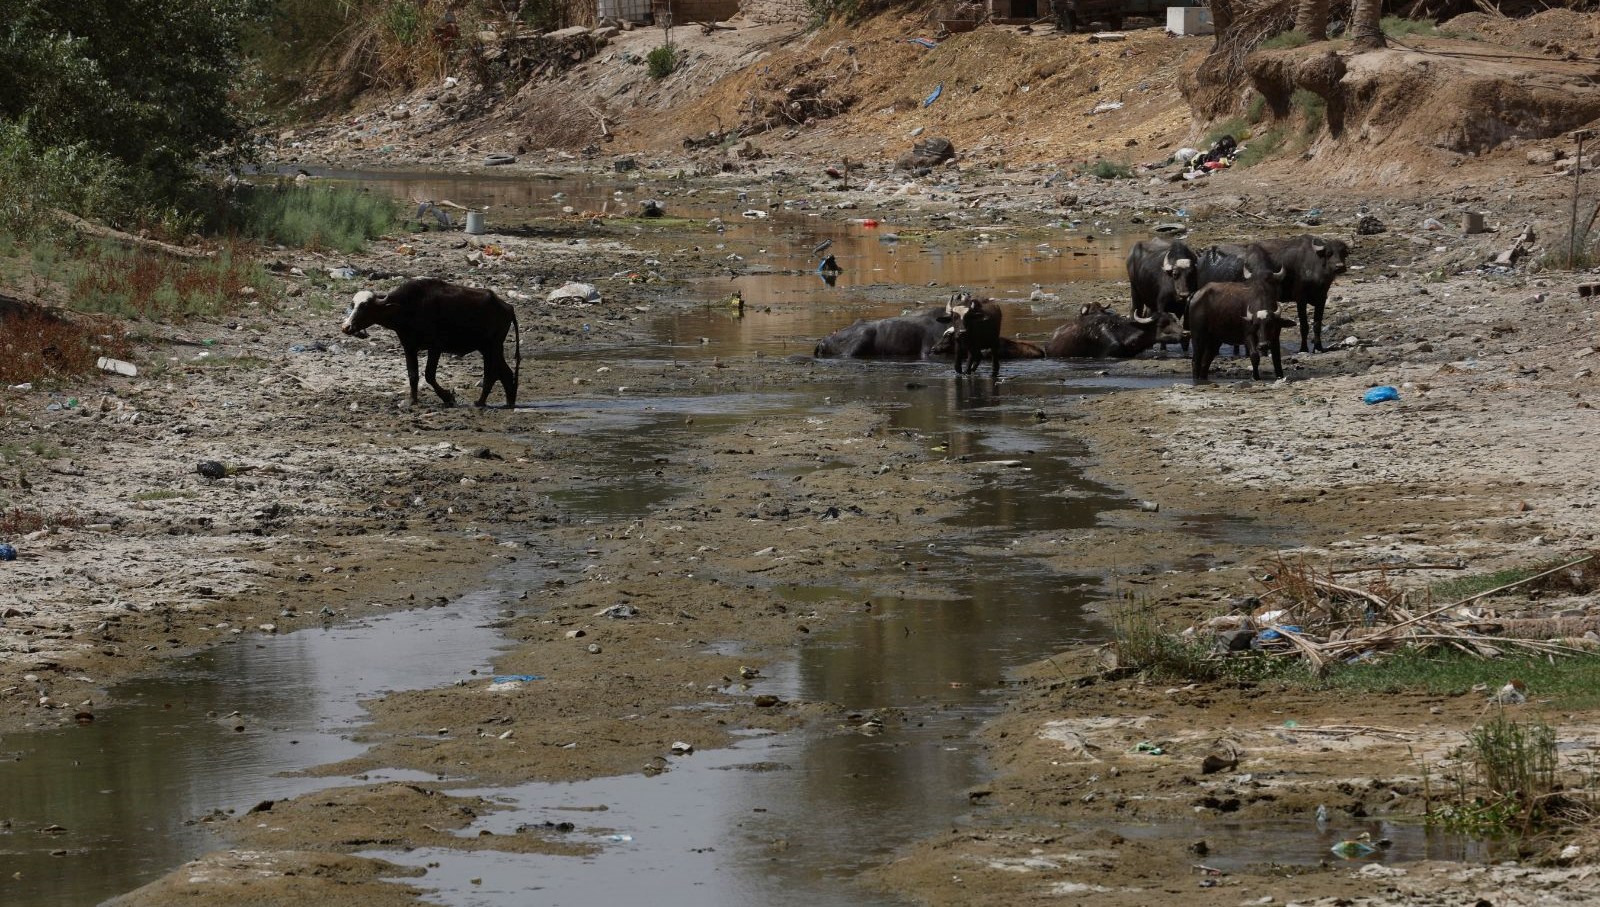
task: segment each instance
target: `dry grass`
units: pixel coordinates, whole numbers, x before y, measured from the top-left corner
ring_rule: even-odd
[[[112,319],[101,316],[66,317],[43,311],[36,311],[0,319],[0,383],[9,384],[84,376],[97,372],[97,361],[100,356],[123,358],[129,356],[130,345],[121,329]]]
[[[63,511],[50,512],[27,508],[16,507],[8,510],[0,510],[0,539],[13,538],[44,529],[78,528],[86,524],[87,520],[82,514]]]

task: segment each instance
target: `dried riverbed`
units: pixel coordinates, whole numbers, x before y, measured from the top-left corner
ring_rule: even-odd
[[[456,903],[517,903],[540,878],[557,900],[584,891],[582,865],[714,901],[861,903],[860,870],[902,856],[871,877],[885,901],[1147,903],[1154,889],[1219,903],[1411,891],[1491,890],[1482,870],[1321,871],[1286,879],[1239,852],[1217,888],[1197,888],[1188,834],[1141,835],[1130,823],[1258,822],[1239,848],[1309,827],[1308,812],[1325,801],[1351,822],[1417,806],[1407,747],[1446,748],[1482,702],[1396,697],[1356,704],[1263,690],[1166,690],[1064,681],[1093,669],[1092,656],[1015,666],[1104,633],[1110,590],[1132,588],[1168,604],[1174,619],[1213,613],[1250,586],[1247,567],[1281,547],[1349,564],[1464,556],[1485,570],[1590,543],[1591,316],[1556,283],[1545,304],[1522,277],[1424,277],[1478,240],[1451,240],[1417,261],[1392,244],[1357,246],[1362,269],[1335,290],[1336,353],[1290,359],[1291,383],[1191,389],[1175,381],[1186,362],[1143,360],[1088,369],[1021,363],[994,387],[938,367],[811,362],[809,344],[829,327],[917,302],[927,256],[971,255],[961,281],[1004,291],[1012,329],[1036,338],[1089,299],[1118,293],[1095,280],[1059,287],[1084,245],[1140,229],[1094,222],[1138,197],[1103,198],[1074,232],[1021,209],[1002,222],[921,198],[889,211],[910,226],[895,252],[867,252],[856,210],[817,212],[822,232],[859,256],[840,290],[811,274],[806,254],[745,226],[719,235],[701,219],[663,226],[567,217],[548,202],[597,211],[613,194],[540,200],[526,228],[466,245],[458,233],[385,242],[358,265],[447,275],[523,293],[523,406],[514,411],[399,405],[404,372],[389,336],[354,342],[335,333],[346,297],[357,286],[321,276],[339,261],[284,256],[311,276],[284,279],[298,293],[146,346],[140,377],[73,391],[78,409],[48,410],[43,392],[6,397],[8,428],[58,447],[23,464],[37,506],[85,513],[82,527],[18,542],[25,556],[6,568],[5,721],[12,730],[58,725],[83,709],[101,717],[58,733],[113,735],[123,704],[104,701],[106,683],[150,671],[168,654],[442,602],[507,641],[412,657],[438,676],[409,678],[404,663],[376,668],[361,750],[264,763],[338,788],[205,823],[233,847],[123,897],[122,903],[413,903],[404,882]],[[35,899],[96,849],[90,827],[14,828]],[[1293,719],[1414,729],[1414,737],[1323,749],[1266,728]],[[728,799],[722,828],[639,825],[638,798]],[[274,739],[239,689],[221,702],[173,701],[245,741]],[[1261,766],[1197,786],[1182,767],[1222,736],[1238,739]],[[770,207],[736,183],[631,188],[709,207]],[[595,278],[608,300],[597,307],[546,305],[541,292],[569,277]],[[1249,230],[1224,198],[1199,228],[1220,238]],[[1173,743],[1174,760],[1125,763],[1131,745],[1153,736]],[[1359,392],[1378,382],[1402,387],[1399,406],[1366,408]],[[1014,609],[1038,616],[991,639],[984,615]],[[916,818],[895,835],[863,819],[862,805]],[[1020,687],[1005,715],[974,736],[1007,679]],[[19,732],[5,738],[26,764],[47,757]],[[222,481],[194,474],[194,462],[217,458],[234,473]],[[473,360],[446,364],[446,384],[466,389]],[[243,788],[211,791],[211,803],[242,812]],[[741,319],[725,302],[730,285],[747,287]],[[900,851],[966,815],[960,832]],[[565,790],[517,785],[615,778]],[[1416,846],[1403,857],[1473,855]]]

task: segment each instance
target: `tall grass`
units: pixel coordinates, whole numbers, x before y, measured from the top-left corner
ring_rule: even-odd
[[[1103,180],[1125,179],[1133,177],[1131,165],[1102,158],[1090,163],[1086,163],[1080,166],[1079,174],[1090,175]]]
[[[1426,20],[1414,20],[1392,15],[1383,17],[1380,21],[1380,28],[1384,34],[1393,37],[1402,37],[1414,35],[1425,36],[1438,36],[1442,33],[1434,22]]]
[[[213,228],[259,241],[309,249],[348,252],[359,252],[366,242],[393,230],[398,220],[398,204],[391,198],[353,187],[282,185],[242,187],[221,202],[222,207],[213,217]]]
[[[122,330],[105,318],[69,318],[43,312],[0,317],[0,385],[82,376],[96,373],[98,357],[128,358],[131,346]]]
[[[35,267],[43,276],[68,287],[71,309],[129,317],[175,319],[216,314],[234,307],[246,298],[245,287],[254,288],[257,299],[273,284],[263,268],[234,247],[226,247],[213,258],[194,260],[124,249],[113,244],[93,243],[71,250],[55,247],[34,247]]]

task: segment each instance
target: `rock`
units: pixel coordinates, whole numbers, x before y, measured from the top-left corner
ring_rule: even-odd
[[[1358,221],[1356,231],[1358,235],[1376,235],[1386,232],[1386,227],[1377,217],[1370,215],[1364,215]]]
[[[912,151],[898,158],[895,165],[896,169],[913,170],[936,167],[954,158],[955,150],[950,140],[940,137],[934,137],[915,142]]]
[[[603,300],[597,287],[591,284],[576,282],[570,282],[551,292],[547,298],[550,302],[563,301],[597,304]]]
[[[1526,156],[1527,162],[1531,165],[1550,165],[1561,159],[1562,153],[1552,149],[1533,149],[1528,151]]]
[[[220,479],[226,477],[228,473],[227,468],[221,462],[208,460],[199,462],[196,467],[196,472],[206,478],[211,479]]]

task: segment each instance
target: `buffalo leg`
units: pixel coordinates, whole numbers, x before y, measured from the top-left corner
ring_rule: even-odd
[[[991,347],[990,352],[992,359],[992,373],[991,378],[998,379],[1000,372],[1001,351],[1000,347],[997,343],[995,346]]]
[[[1251,362],[1252,370],[1252,376],[1254,380],[1260,380],[1260,367],[1261,351],[1259,342],[1252,336],[1246,338],[1245,346]]]
[[[480,408],[485,406],[492,389],[497,384],[501,384],[505,390],[509,407],[515,404],[515,391],[512,386],[513,374],[499,347],[488,347],[481,351],[484,362],[484,372],[482,382],[483,392],[475,405]]]
[[[1321,335],[1323,323],[1323,318],[1326,301],[1326,290],[1316,294],[1312,300],[1315,322],[1313,340],[1316,351],[1321,352],[1325,351]]]
[[[410,398],[413,405],[418,403],[419,364],[418,359],[418,351],[414,348],[408,347],[404,349],[405,353],[410,392]]]
[[[1205,351],[1208,344],[1197,342],[1193,345],[1192,356],[1192,381],[1195,386],[1207,383],[1210,363]]]
[[[1284,374],[1281,358],[1281,343],[1278,338],[1274,338],[1269,341],[1269,346],[1275,378],[1283,380]]]
[[[440,354],[440,350],[429,350],[424,377],[444,402],[448,406],[454,406],[456,401],[453,393],[441,386],[436,379],[436,371]]]

